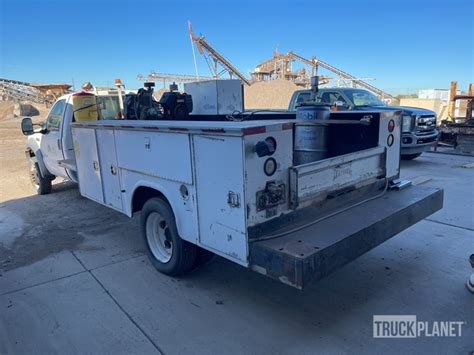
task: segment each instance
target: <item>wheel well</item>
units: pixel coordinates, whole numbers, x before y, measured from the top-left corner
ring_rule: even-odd
[[[132,213],[140,211],[143,207],[147,200],[153,197],[159,197],[166,201],[169,205],[169,202],[165,196],[164,194],[163,194],[159,191],[153,188],[143,186],[139,186],[135,191],[133,196],[132,205]]]
[[[26,148],[25,154],[27,157],[28,158],[36,157],[35,156],[35,155],[34,151],[30,148],[28,148],[30,147]]]

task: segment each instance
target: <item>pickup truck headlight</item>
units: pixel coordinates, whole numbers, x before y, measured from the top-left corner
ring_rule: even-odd
[[[403,115],[402,118],[402,132],[410,132],[412,127],[412,116],[408,115]]]

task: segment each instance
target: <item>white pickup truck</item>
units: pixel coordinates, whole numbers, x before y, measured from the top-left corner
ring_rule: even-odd
[[[435,188],[403,184],[399,182],[400,131],[400,111],[330,113],[330,119],[339,124],[330,125],[327,158],[300,165],[294,163],[296,135],[300,123],[294,119],[294,113],[259,112],[234,114],[231,108],[226,117],[191,115],[184,120],[160,119],[148,120],[108,119],[74,122],[73,98],[81,93],[67,95],[58,99],[41,129],[34,133],[31,119],[25,118],[22,123],[23,134],[29,135],[26,153],[37,192],[42,194],[51,192],[51,179],[62,177],[78,183],[81,195],[130,216],[141,211],[141,228],[151,261],[158,270],[169,275],[180,275],[194,268],[202,251],[209,251],[286,284],[302,289],[311,281],[319,279],[443,207],[443,191]]]

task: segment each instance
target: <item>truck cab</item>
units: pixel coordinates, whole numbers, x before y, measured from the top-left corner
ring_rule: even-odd
[[[427,151],[436,143],[439,133],[436,128],[436,115],[433,111],[414,107],[396,106],[390,106],[380,100],[372,93],[365,89],[336,87],[334,88],[320,88],[317,95],[316,100],[333,106],[337,106],[337,111],[352,110],[362,110],[381,109],[385,110],[402,111],[402,128],[401,151],[401,157],[408,160],[413,159],[421,155],[423,151]],[[289,111],[295,111],[297,106],[301,103],[310,100],[311,94],[311,90],[299,90],[294,92],[289,105]]]
[[[29,165],[31,181],[35,189],[38,194],[47,194],[51,192],[52,181],[57,177],[69,180],[77,183],[77,172],[74,164],[69,164],[66,162],[73,162],[75,157],[71,127],[71,125],[75,120],[74,115],[73,96],[79,93],[64,95],[57,99],[47,116],[46,120],[36,125],[40,128],[35,130],[33,134],[28,135],[25,153]],[[112,90],[107,92],[101,92],[96,95],[99,112],[101,119],[116,119],[120,111],[119,106],[119,99],[116,91]],[[30,119],[25,121],[22,124],[32,125],[26,131],[34,129]]]

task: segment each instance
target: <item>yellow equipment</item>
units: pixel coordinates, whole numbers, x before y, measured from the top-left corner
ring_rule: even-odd
[[[74,113],[75,122],[85,121],[98,120],[98,110],[96,98],[94,94],[90,93],[82,92],[72,94]]]

